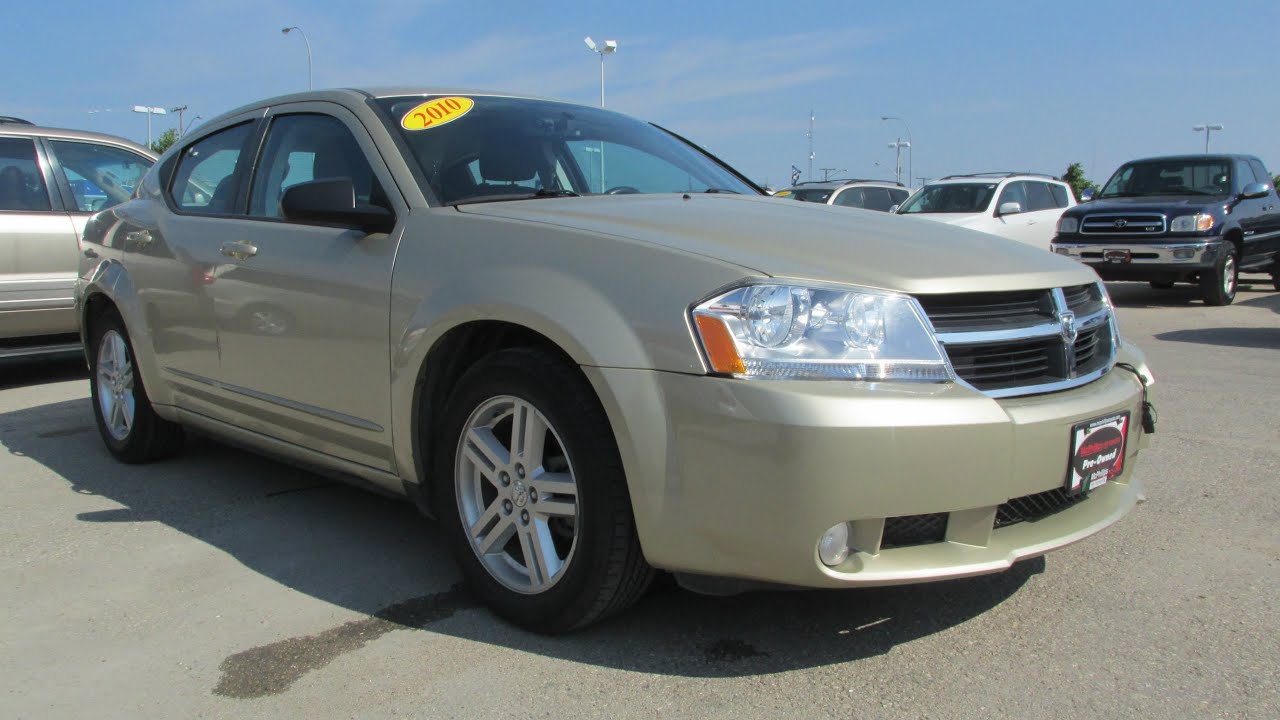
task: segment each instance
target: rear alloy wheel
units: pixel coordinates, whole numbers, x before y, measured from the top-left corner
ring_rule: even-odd
[[[135,356],[122,320],[113,308],[96,317],[90,327],[91,376],[90,387],[96,421],[100,434],[112,455],[125,463],[140,463],[172,456],[180,450],[184,440],[182,427],[159,417],[152,407],[134,361]]]
[[[466,373],[448,403],[441,451],[436,474],[439,516],[447,526],[462,573],[473,591],[498,614],[525,628],[544,633],[564,632],[595,622],[632,604],[646,588],[653,573],[641,555],[617,447],[599,401],[576,369],[539,350],[505,350],[485,358]]]
[[[1215,306],[1224,306],[1232,303],[1236,295],[1238,279],[1238,271],[1237,256],[1235,246],[1229,243],[1224,246],[1222,254],[1213,268],[1200,274],[1200,287],[1202,296],[1206,305]]]

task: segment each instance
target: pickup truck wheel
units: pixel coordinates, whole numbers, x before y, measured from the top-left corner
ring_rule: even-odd
[[[1206,305],[1215,306],[1224,306],[1232,303],[1236,295],[1238,276],[1238,268],[1235,247],[1228,244],[1212,270],[1201,273],[1200,278],[1201,293]]]
[[[492,354],[466,372],[447,403],[435,475],[439,511],[467,586],[497,614],[524,628],[543,633],[559,633],[579,628],[628,607],[644,592],[654,573],[643,558],[633,519],[626,482],[613,433],[596,396],[577,369],[538,349],[511,349]]]
[[[1277,259],[1273,264],[1270,273],[1272,280],[1274,289],[1280,292],[1280,259]]]
[[[141,377],[136,370],[133,350],[122,319],[113,308],[96,317],[90,326],[89,343],[91,369],[90,388],[97,427],[110,453],[120,461],[133,464],[171,457],[181,450],[184,438],[182,427],[158,416],[152,407]]]
[[[1161,290],[1165,290],[1172,289],[1175,284],[1173,281],[1149,281],[1150,288]]]

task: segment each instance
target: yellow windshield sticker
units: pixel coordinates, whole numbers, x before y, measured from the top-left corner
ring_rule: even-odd
[[[405,114],[400,121],[402,127],[408,130],[420,130],[434,128],[460,118],[469,112],[474,106],[474,101],[466,97],[451,96],[433,99],[416,106]]]
[[[779,191],[774,196],[781,197],[785,197],[791,195],[791,191],[787,190]]]

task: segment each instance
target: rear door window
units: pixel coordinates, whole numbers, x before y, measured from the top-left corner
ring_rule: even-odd
[[[236,169],[245,144],[254,127],[252,123],[243,123],[203,138],[182,151],[169,191],[169,198],[177,208],[186,213],[209,215],[230,214],[235,212],[235,202],[238,189]]]
[[[80,212],[96,212],[127,200],[133,193],[142,177],[152,165],[151,159],[121,148],[82,141],[48,140],[49,144],[60,165],[75,198],[76,210]]]
[[[1025,182],[1023,184],[1026,191],[1027,199],[1027,203],[1024,207],[1024,210],[1031,211],[1037,211],[1055,209],[1057,206],[1049,187],[1048,183],[1038,182]]]
[[[1060,208],[1067,208],[1069,204],[1068,190],[1066,186],[1061,185],[1054,183],[1047,183],[1048,187],[1053,197],[1055,207]]]
[[[52,207],[47,187],[44,181],[37,158],[34,141],[30,138],[0,137],[0,210],[19,211],[50,211]]]

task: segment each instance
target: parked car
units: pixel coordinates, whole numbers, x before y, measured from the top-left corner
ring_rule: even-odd
[[[25,357],[78,351],[81,347],[74,298],[79,256],[78,238],[92,213],[126,200],[155,159],[155,154],[122,138],[95,133],[39,127],[27,121],[6,116],[0,118],[0,358]]]
[[[1239,272],[1269,272],[1276,290],[1280,290],[1280,200],[1267,169],[1257,157],[1249,155],[1198,155],[1145,158],[1123,164],[1112,176],[1097,197],[1063,214],[1053,245],[1055,252],[1087,263],[1106,281],[1148,281],[1154,289],[1168,289],[1178,282],[1196,282],[1206,305],[1229,305],[1236,296]]]
[[[777,192],[773,196],[844,207],[853,207],[888,212],[894,207],[902,203],[911,193],[899,183],[869,180],[847,179],[834,179],[829,181],[800,183]]]
[[[1021,173],[980,173],[968,175],[952,175],[927,184],[897,209],[898,214],[920,217],[994,234],[1047,250],[1053,237],[1057,221],[1065,209],[1077,204],[1069,185],[1048,175]]]
[[[1153,382],[1139,350],[1121,342],[1105,287],[1081,264],[1003,239],[944,226],[773,200],[697,146],[647,123],[600,109],[518,96],[405,88],[313,91],[250,104],[206,123],[176,144],[145,177],[135,198],[95,216],[85,233],[78,300],[98,431],[110,452],[123,462],[145,462],[178,453],[187,427],[411,499],[443,524],[464,578],[478,597],[512,622],[543,632],[569,631],[620,611],[639,598],[656,569],[671,571],[685,587],[721,593],[763,583],[832,588],[909,583],[994,572],[1096,533],[1125,515],[1143,495],[1133,468],[1150,431],[1146,385]],[[243,317],[248,305],[271,310],[266,321]],[[191,191],[196,176],[213,192]]]

